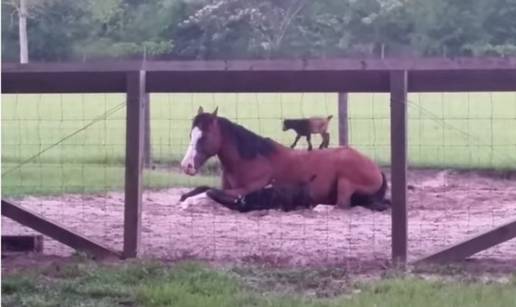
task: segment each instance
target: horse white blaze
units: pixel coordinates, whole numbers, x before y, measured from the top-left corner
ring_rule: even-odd
[[[202,131],[198,127],[194,127],[191,132],[190,143],[188,147],[185,155],[181,163],[181,166],[184,172],[189,175],[195,175],[197,171],[195,167],[194,160],[197,154],[197,150],[196,150],[198,142],[202,136]]]

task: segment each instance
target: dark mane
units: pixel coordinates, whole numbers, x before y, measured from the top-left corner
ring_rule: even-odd
[[[260,136],[240,125],[234,123],[227,119],[222,117],[218,117],[218,122],[223,134],[227,135],[228,137],[232,138],[241,157],[245,159],[251,159],[255,158],[259,155],[267,156],[277,151],[274,143],[271,139]]]

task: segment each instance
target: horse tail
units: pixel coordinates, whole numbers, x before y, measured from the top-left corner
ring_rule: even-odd
[[[375,193],[371,194],[367,194],[355,192],[351,197],[351,206],[362,206],[370,209],[376,211],[382,211],[387,209],[391,204],[390,200],[386,199],[385,197],[388,187],[388,183],[385,174],[381,171],[382,179],[382,183],[379,189]]]
[[[382,184],[378,191],[374,194],[376,197],[378,201],[382,201],[386,198],[385,197],[388,187],[388,183],[385,175],[384,172],[381,172],[382,178]]]

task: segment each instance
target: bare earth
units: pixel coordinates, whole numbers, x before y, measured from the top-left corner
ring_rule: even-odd
[[[158,191],[146,190],[143,197],[142,256],[171,260],[183,258],[238,262],[263,262],[298,266],[345,265],[352,267],[371,266],[381,267],[389,261],[391,240],[390,234],[391,220],[390,212],[377,213],[361,208],[341,210],[328,206],[318,206],[314,209],[288,213],[270,210],[245,214],[230,211],[204,198],[192,200],[188,207],[179,203],[178,198],[186,189],[175,188]],[[470,172],[411,170],[409,174],[409,260],[416,259],[448,245],[516,218],[516,178]],[[29,197],[12,201],[84,234],[117,250],[122,249],[123,215],[123,193],[114,192],[100,195],[67,195],[56,197]],[[475,255],[475,258],[502,263],[516,263],[516,239],[505,243]],[[66,256],[74,252],[70,248],[45,237],[44,254]],[[34,232],[2,216],[2,234],[28,234]]]

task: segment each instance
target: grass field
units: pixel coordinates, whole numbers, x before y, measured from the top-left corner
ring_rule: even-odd
[[[171,266],[154,263],[137,263],[109,266],[86,262],[79,262],[62,266],[52,266],[35,272],[10,274],[2,279],[2,306],[142,306],[218,306],[297,306],[301,307],[316,306],[416,306],[420,307],[443,306],[463,306],[467,307],[482,306],[513,306],[516,302],[516,279],[507,279],[502,283],[493,282],[489,283],[471,280],[456,280],[447,282],[440,280],[428,281],[415,277],[395,277],[373,282],[352,282],[343,270],[335,269],[313,270],[291,269],[243,268],[238,267],[214,269],[200,263],[182,263]]]
[[[120,189],[123,185],[124,172],[123,167],[125,144],[125,121],[124,94],[67,94],[63,95],[2,95],[2,195],[14,197],[31,194],[56,194],[68,192],[99,192]],[[420,94],[409,95],[409,154],[411,166],[426,167],[493,168],[516,168],[516,93],[472,93]],[[337,94],[152,94],[151,99],[151,136],[153,157],[158,166],[156,170],[146,170],[145,183],[146,187],[189,186],[201,183],[214,184],[216,179],[207,175],[194,178],[185,177],[173,168],[185,151],[191,119],[200,104],[209,110],[219,105],[219,114],[234,120],[259,133],[287,144],[293,141],[294,133],[281,131],[281,118],[332,114],[336,117],[331,122],[332,147],[337,144]],[[349,111],[350,143],[384,165],[389,163],[390,147],[388,94],[355,94],[350,96]],[[100,120],[20,167],[20,163],[114,109],[107,119]],[[318,146],[320,139],[315,137],[314,145]],[[307,146],[303,141],[299,146]]]

